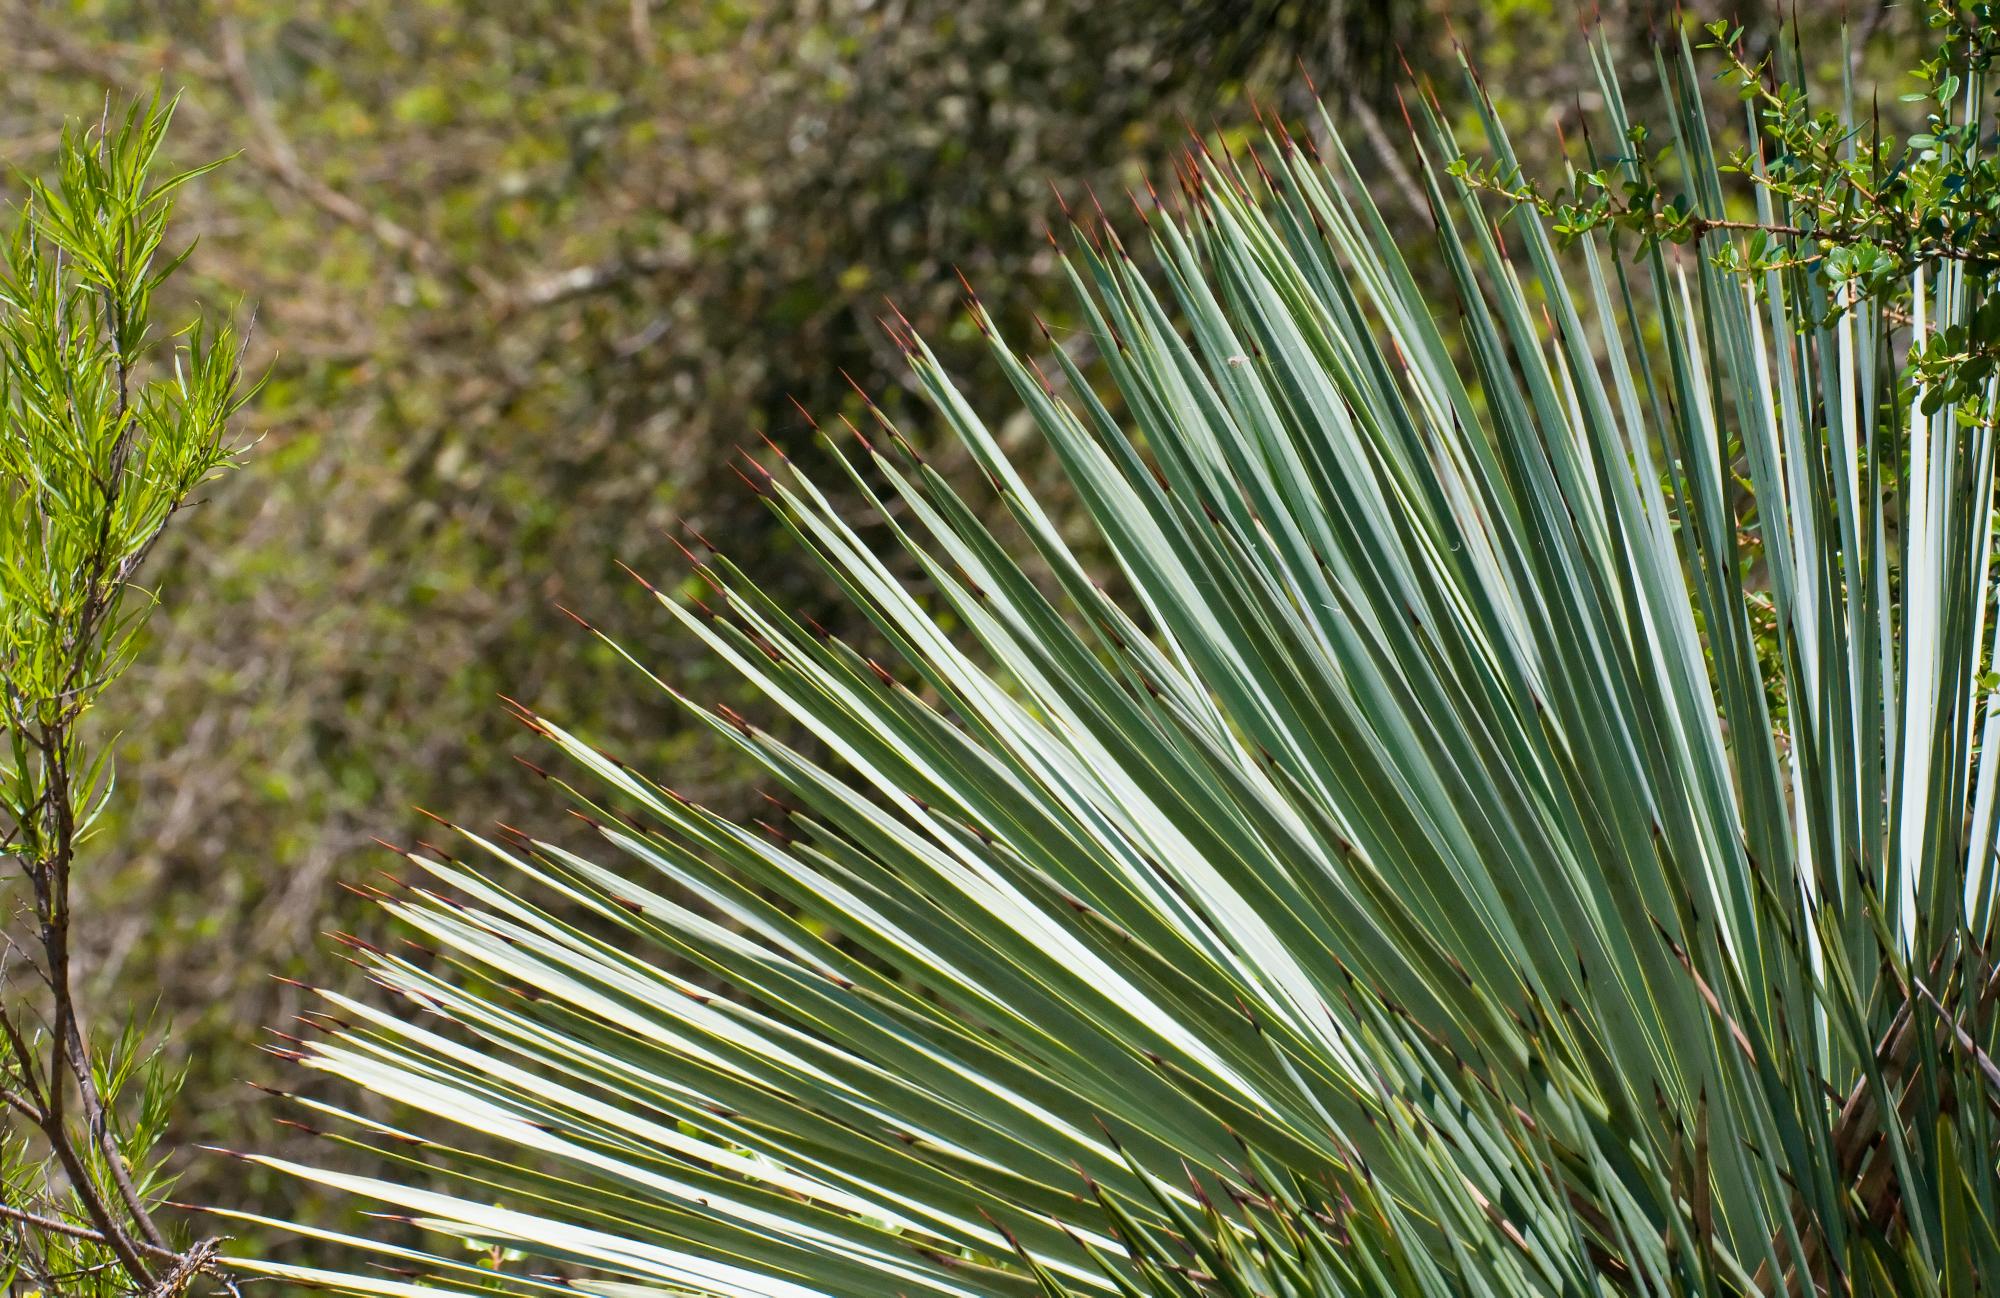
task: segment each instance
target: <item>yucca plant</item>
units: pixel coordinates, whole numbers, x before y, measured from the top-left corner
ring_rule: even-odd
[[[354,1275],[252,1261],[251,1269],[356,1293],[1074,1296],[1846,1293],[1972,1295],[2000,1286],[1994,1003],[1994,381],[1954,369],[1939,346],[1977,354],[1992,268],[1968,231],[1923,217],[1899,236],[1895,204],[1956,203],[1966,184],[1915,187],[1931,167],[1978,173],[1988,116],[1983,26],[1953,18],[1931,126],[1896,184],[1895,152],[1843,127],[1793,148],[1824,121],[1788,94],[1751,102],[1746,174],[1727,185],[1688,44],[1663,52],[1670,162],[1631,123],[1603,46],[1604,131],[1565,201],[1526,188],[1494,112],[1472,93],[1493,163],[1470,168],[1434,102],[1414,123],[1445,301],[1429,295],[1334,134],[1322,157],[1276,128],[1249,153],[1193,152],[1168,200],[1143,206],[1143,251],[1106,226],[1080,236],[1067,261],[1099,360],[1028,360],[973,310],[1116,571],[1094,572],[918,338],[895,328],[921,385],[1002,506],[963,496],[883,419],[827,443],[883,530],[864,534],[800,466],[772,460],[756,485],[890,647],[877,658],[803,623],[718,553],[692,556],[709,594],[660,603],[813,740],[812,750],[655,683],[769,774],[779,807],[768,824],[732,824],[544,717],[522,713],[583,775],[555,778],[604,841],[595,858],[504,828],[408,856],[416,875],[383,900],[421,945],[356,949],[387,1002],[332,992],[297,1061],[401,1106],[399,1125],[311,1102],[304,1120],[407,1171],[372,1177],[259,1160],[356,1195],[448,1242],[434,1252],[357,1237]],[[1831,178],[1814,190],[1797,150],[1823,147]]]

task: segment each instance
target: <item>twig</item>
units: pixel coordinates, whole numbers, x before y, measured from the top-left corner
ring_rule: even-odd
[[[338,190],[308,170],[268,107],[251,74],[239,28],[226,18],[218,24],[223,67],[232,88],[262,146],[255,156],[287,187],[339,221],[362,229],[387,247],[405,254],[426,270],[437,272],[453,269],[436,247],[417,233]],[[483,290],[492,289],[491,279],[473,267],[457,268]]]
[[[0,1220],[11,1221],[31,1227],[35,1230],[100,1244],[105,1242],[104,1237],[95,1230],[75,1225],[55,1218],[0,1204]]]
[[[1348,97],[1348,107],[1412,214],[1427,220],[1430,216],[1430,208],[1421,189],[1395,148],[1392,140],[1377,114],[1361,94],[1353,94]]]

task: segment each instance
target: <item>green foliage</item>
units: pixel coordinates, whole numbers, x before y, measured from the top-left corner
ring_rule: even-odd
[[[1879,109],[1868,120],[1856,115],[1852,83],[1845,85],[1842,108],[1817,108],[1783,46],[1754,60],[1745,51],[1743,26],[1720,20],[1707,24],[1705,50],[1720,51],[1726,63],[1722,74],[1752,115],[1749,141],[1716,170],[1753,179],[1755,215],[1739,215],[1696,202],[1688,190],[1707,182],[1697,174],[1674,181],[1670,150],[1651,151],[1644,125],[1627,128],[1622,156],[1596,159],[1552,193],[1522,179],[1519,169],[1455,162],[1455,172],[1480,188],[1537,207],[1565,240],[1600,229],[1621,229],[1648,239],[1688,245],[1716,228],[1746,235],[1714,250],[1723,266],[1750,279],[1786,270],[1796,259],[1818,268],[1828,281],[1827,314],[1867,301],[1889,301],[1907,321],[1911,278],[1920,268],[1944,260],[1983,276],[2000,266],[2000,168],[1984,146],[1985,110],[1973,87],[1988,75],[2000,47],[1991,4],[1928,0],[1925,18],[1938,37],[1937,53],[1913,69],[1919,88],[1899,97],[1924,113],[1913,131],[1885,135]],[[1925,333],[1910,366],[1933,410],[1947,402],[1962,404],[1961,418],[1976,416],[2000,355],[2000,306]]]
[[[177,344],[170,372],[135,387],[132,377],[153,344],[152,295],[185,258],[160,256],[173,193],[201,169],[152,184],[147,178],[171,117],[170,109],[135,110],[101,148],[66,133],[55,184],[29,179],[25,216],[16,227],[0,292],[0,404],[9,434],[0,448],[0,658],[7,684],[5,721],[14,759],[4,773],[5,808],[26,837],[8,843],[33,855],[46,850],[34,812],[47,798],[48,765],[30,750],[36,734],[73,726],[126,663],[147,609],[130,580],[177,509],[233,456],[222,440],[228,418],[245,398],[236,383],[237,340],[226,325],[211,339],[197,321]]]
[[[0,1125],[0,1203],[36,1214],[40,1221],[0,1221],[0,1284],[14,1284],[12,1292],[35,1293],[39,1285],[52,1298],[93,1298],[131,1293],[133,1279],[121,1269],[116,1252],[95,1235],[90,1216],[74,1195],[60,1191],[65,1173],[52,1165],[47,1143],[31,1125]],[[185,1070],[163,1057],[161,1041],[150,1022],[134,1018],[124,1023],[115,1039],[100,1045],[92,1060],[94,1087],[117,1124],[116,1145],[139,1196],[155,1210],[166,1203],[177,1181],[167,1165],[174,1149],[166,1135],[181,1097]],[[77,1151],[95,1184],[110,1186],[113,1174],[103,1154],[85,1144]]]
[[[156,179],[153,170],[174,109],[157,101],[135,106],[115,129],[64,132],[53,180],[31,178],[0,283],[0,815],[0,855],[6,858],[4,955],[0,957],[0,1225],[9,1284],[54,1295],[179,1294],[207,1267],[212,1244],[179,1251],[151,1218],[171,1185],[159,1152],[180,1076],[115,1008],[89,1015],[77,1005],[73,963],[76,879],[97,864],[84,849],[112,786],[112,748],[94,712],[133,654],[154,601],[136,577],[174,516],[235,457],[225,430],[249,394],[238,382],[239,343],[231,327],[192,324],[165,349],[155,335],[154,293],[186,259],[164,249],[175,194],[202,169]],[[91,1044],[89,1022],[123,1032],[105,1049]]]
[[[1149,256],[1093,226],[1065,259],[1099,364],[1023,358],[976,301],[971,316],[1117,570],[1102,581],[926,343],[895,329],[918,384],[1009,519],[998,526],[881,411],[825,449],[873,513],[867,532],[792,459],[745,468],[781,523],[866,617],[880,651],[823,629],[691,535],[697,593],[659,592],[665,612],[797,728],[783,733],[632,664],[771,781],[775,812],[751,825],[718,813],[537,711],[521,717],[567,759],[560,786],[602,842],[585,852],[505,826],[416,850],[381,902],[418,941],[355,950],[385,1002],[330,990],[298,1063],[400,1107],[394,1118],[304,1099],[312,1124],[399,1167],[369,1176],[274,1157],[253,1160],[386,1206],[447,1243],[420,1248],[348,1236],[399,1273],[335,1273],[246,1258],[246,1269],[356,1293],[1064,1296],[1846,1293],[1967,1297],[2000,1284],[1996,970],[1995,400],[1927,402],[1942,376],[1910,358],[1990,302],[1986,280],[1938,246],[1913,259],[1916,337],[1880,295],[1839,302],[1813,233],[1775,231],[1782,252],[1750,268],[1725,184],[1689,46],[1662,51],[1687,218],[1576,222],[1480,180],[1522,171],[1493,104],[1474,98],[1493,164],[1469,170],[1437,104],[1417,106],[1421,177],[1449,290],[1428,295],[1329,122],[1323,159],[1278,128],[1253,151],[1190,156],[1174,204],[1143,209]],[[1611,138],[1639,139],[1603,41],[1590,46]],[[1981,138],[1992,129],[1985,69],[1958,68]]]

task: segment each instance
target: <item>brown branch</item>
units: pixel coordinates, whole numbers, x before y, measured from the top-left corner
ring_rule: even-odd
[[[0,1085],[0,1103],[4,1103],[32,1124],[39,1127],[43,1119],[43,1110],[18,1091]]]
[[[97,1231],[60,1220],[0,1203],[0,1221],[11,1221],[44,1232],[101,1244],[106,1242],[103,1236]]]
[[[147,1243],[162,1248],[164,1241],[131,1184],[92,1080],[87,1051],[76,1012],[70,970],[70,872],[77,829],[70,792],[68,759],[71,736],[66,718],[32,733],[29,741],[41,752],[48,785],[41,809],[49,850],[28,868],[52,1009],[50,1056],[40,1130],[68,1179],[78,1203],[120,1263],[142,1288],[152,1285],[152,1275],[141,1255],[141,1249],[106,1203],[72,1140],[66,1118],[67,1076],[76,1086],[86,1123],[104,1154],[120,1193]],[[10,1046],[19,1056],[26,1048],[10,1025]],[[93,555],[92,570],[102,571],[100,558]],[[95,621],[88,611],[81,621]]]
[[[37,1231],[104,1245],[109,1243],[98,1231],[43,1214],[0,1203],[0,1221],[10,1221]],[[214,1264],[215,1241],[205,1241],[184,1253],[160,1246],[140,1245],[141,1250],[160,1259],[175,1262],[177,1271],[185,1271],[187,1279]],[[199,1258],[191,1271],[187,1269],[188,1261]]]
[[[1833,1132],[1833,1150],[1838,1178],[1853,1185],[1856,1200],[1867,1207],[1871,1222],[1885,1227],[1900,1210],[1900,1196],[1890,1179],[1895,1171],[1891,1157],[1878,1149],[1880,1097],[1864,1075],[1855,1081],[1843,1101]],[[1899,1008],[1874,1052],[1885,1085],[1893,1091],[1910,1065],[1916,1045],[1915,996],[1909,996]],[[1816,1276],[1824,1261],[1825,1241],[1821,1232],[1814,1230],[1804,1202],[1794,1203],[1791,1222],[1806,1248],[1801,1262],[1806,1276]],[[1792,1293],[1799,1285],[1799,1267],[1789,1268],[1774,1282],[1767,1260],[1754,1278],[1759,1293]],[[1895,1107],[1895,1120],[1906,1123],[1920,1096],[1918,1086],[1905,1087]],[[1990,1004],[2000,989],[2000,966],[1996,966],[1977,995],[1980,1004]],[[1932,999],[1944,1020],[1933,1034],[1935,1045],[1945,1045],[1957,1023]],[[1781,1231],[1770,1239],[1770,1252],[1777,1255],[1786,1236]],[[1863,1171],[1863,1162],[1873,1150],[1877,1154]],[[1929,997],[1921,983],[1916,983],[1917,994]]]
[[[1396,149],[1379,116],[1362,94],[1349,95],[1348,107],[1399,192],[1412,215],[1428,220],[1430,216],[1430,207],[1421,189]]]
[[[147,1244],[164,1249],[167,1240],[152,1219],[115,1138],[90,1066],[89,1051],[75,1006],[70,957],[71,873],[78,830],[70,769],[75,711],[67,711],[31,738],[43,757],[47,783],[44,809],[52,851],[34,874],[36,901],[53,1011],[50,1074],[50,1125],[59,1128],[62,1063],[75,1084],[85,1123],[129,1217]],[[125,321],[114,298],[106,301],[104,326],[117,361],[117,404],[122,423],[99,487],[103,503],[89,561],[85,603],[74,631],[73,656],[65,670],[64,691],[77,689],[89,663],[99,624],[114,612],[127,579],[166,526],[163,518],[149,537],[122,559],[113,556],[113,525],[138,424],[122,417],[130,402],[130,369],[122,338]],[[114,1225],[107,1210],[104,1229],[116,1241],[124,1241],[123,1229]],[[87,1199],[96,1192],[87,1177],[78,1184],[78,1195]]]
[[[2000,1095],[2000,1069],[1963,1027],[1956,1014],[1948,1010],[1929,989],[1919,982],[1916,986],[1921,996],[1934,1008],[1950,1031],[1950,1039],[1966,1052],[1996,1095]]]
[[[387,247],[405,255],[422,268],[437,273],[463,275],[483,292],[492,292],[497,286],[478,268],[455,265],[423,236],[338,190],[306,168],[260,92],[251,73],[239,28],[227,18],[218,23],[223,66],[233,91],[261,145],[251,155],[289,189],[335,219],[362,230]]]

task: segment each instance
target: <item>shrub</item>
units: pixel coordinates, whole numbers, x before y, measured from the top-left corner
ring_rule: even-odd
[[[239,340],[233,328],[193,321],[162,356],[153,296],[186,259],[165,247],[176,192],[207,167],[159,179],[155,167],[174,109],[157,101],[135,105],[120,123],[64,132],[51,179],[32,179],[0,273],[0,855],[7,863],[0,934],[0,1279],[14,1292],[78,1298],[139,1292],[171,1298],[214,1271],[215,1240],[189,1242],[155,1219],[172,1184],[161,1145],[179,1081],[126,1007],[80,1004],[78,875],[104,866],[89,841],[113,788],[113,745],[97,712],[136,651],[156,597],[138,583],[147,558],[195,493],[234,461],[227,425],[249,393],[239,382]]]

